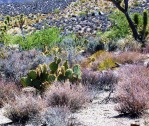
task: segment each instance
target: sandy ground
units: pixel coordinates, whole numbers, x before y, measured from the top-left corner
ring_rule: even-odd
[[[101,105],[101,102],[104,98],[108,96],[108,93],[99,93],[96,98],[93,100],[91,104],[86,107],[82,109],[78,112],[73,115],[73,118],[78,121],[75,122],[77,122],[76,125],[79,126],[130,126],[132,124],[137,124],[141,126],[149,126],[149,116],[145,116],[140,118],[135,119],[131,119],[127,117],[118,117],[119,114],[114,109],[116,105],[117,104],[111,101],[108,103],[107,104],[103,103]]]

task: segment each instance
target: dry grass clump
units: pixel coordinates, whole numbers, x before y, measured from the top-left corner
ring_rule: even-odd
[[[72,121],[68,119],[71,112],[70,112],[68,108],[56,107],[52,108],[54,107],[50,107],[46,109],[41,115],[42,120],[43,124],[50,126],[73,126],[73,122]]]
[[[113,89],[113,88],[118,81],[118,79],[117,75],[116,75],[111,71],[104,72],[100,72],[96,71],[96,72],[89,69],[83,69],[82,72],[82,84],[89,87],[90,88],[92,88],[100,90],[109,90]]]
[[[2,107],[4,103],[6,103],[10,100],[14,100],[16,94],[20,94],[19,93],[17,86],[16,87],[15,83],[11,82],[5,82],[5,81],[0,79],[0,107]]]
[[[113,53],[111,52],[101,51],[99,51],[95,53],[89,58],[93,60],[92,61],[90,65],[91,69],[95,71],[100,70],[108,70],[113,68],[116,67],[115,61],[114,61],[113,57]]]
[[[143,49],[143,53],[148,54],[149,52],[149,37],[146,43],[146,45]]]
[[[141,43],[139,43],[131,36],[125,36],[127,37],[118,40],[117,42],[117,46],[119,50],[126,51],[140,51],[141,49]]]
[[[8,54],[8,56],[4,58],[0,58],[0,71],[3,72],[4,76],[5,79],[8,80],[14,81],[15,83],[19,83],[21,77],[26,76],[29,70],[34,69],[40,64],[41,64],[46,61],[46,57],[41,55],[41,52],[39,51],[34,50],[24,51],[18,52],[20,51],[14,51],[10,49],[11,50],[6,50]]]
[[[122,68],[121,69],[119,72],[121,77],[121,82],[120,80],[116,88],[117,94],[117,96],[119,104],[116,108],[117,111],[121,114],[128,115],[134,117],[142,115],[149,107],[149,93],[148,95],[149,89],[149,69],[145,67],[141,66],[134,65],[130,65]]]
[[[120,64],[131,64],[138,63],[146,58],[147,57],[143,54],[139,52],[133,51],[122,52],[114,53],[112,52],[98,51],[88,58],[89,59],[81,63],[82,68],[85,68],[86,65],[87,67],[92,69],[94,71],[100,70],[99,71],[112,69],[117,67],[119,63]]]
[[[58,85],[55,85],[55,84],[48,89],[45,93],[45,98],[47,102],[48,105],[54,107],[67,107],[72,111],[74,111],[82,107],[82,105],[86,103],[90,98],[87,90],[83,87],[72,85],[71,87],[69,83],[66,83],[62,84],[58,83]]]
[[[44,101],[37,97],[33,97],[32,95],[25,96],[27,95],[21,95],[19,96],[15,96],[15,100],[10,100],[6,105],[5,103],[4,111],[5,109],[4,115],[10,119],[15,123],[15,122],[19,123],[24,124],[31,119],[35,117],[39,114],[40,114],[40,110],[41,112],[43,108],[45,108],[46,105]]]
[[[128,64],[139,63],[137,62],[141,61],[146,58],[146,56],[138,52],[129,51],[127,52],[123,52],[119,54],[116,56],[115,57],[115,61],[122,64]]]

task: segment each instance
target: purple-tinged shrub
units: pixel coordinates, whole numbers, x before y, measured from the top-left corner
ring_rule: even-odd
[[[90,88],[92,88],[100,90],[109,90],[113,89],[118,80],[118,77],[113,73],[111,72],[113,71],[98,72],[100,71],[93,71],[89,69],[83,69],[82,72],[82,84],[89,87]]]
[[[129,52],[123,52],[115,56],[114,59],[115,61],[121,64],[130,64],[137,63],[141,61],[145,58],[146,58],[146,56],[138,52],[135,52],[131,51],[133,52],[127,51]]]
[[[125,66],[120,69],[119,73],[121,78],[116,88],[117,98],[117,99],[119,103],[116,109],[120,114],[123,114],[128,115],[133,117],[135,116],[139,116],[145,112],[149,107],[149,93],[148,95],[149,89],[149,69],[143,66],[135,65],[128,65],[130,66]]]
[[[67,107],[61,108],[63,107],[47,107],[49,108],[45,109],[45,111],[41,113],[41,119],[43,123],[44,124],[50,126],[73,126],[73,122],[67,118],[69,117],[71,113],[69,109]]]
[[[10,100],[14,100],[15,99],[15,95],[19,94],[19,91],[15,84],[16,83],[10,82],[4,82],[4,81],[0,79],[0,107],[2,107],[4,103],[6,103]]]
[[[10,51],[8,57],[4,58],[5,59],[0,59],[0,71],[4,76],[7,79],[13,80],[13,81],[17,82],[19,81],[21,77],[26,76],[28,72],[30,69],[34,69],[40,64],[41,64],[47,60],[45,56],[41,55],[41,52],[35,50],[32,50],[28,51],[21,51],[23,52],[15,51]]]
[[[31,95],[25,96],[27,95],[18,95],[20,96],[15,96],[15,100],[10,100],[6,105],[5,103],[4,111],[4,115],[10,119],[15,123],[19,123],[24,124],[31,119],[33,119],[35,117],[40,116],[40,112],[46,107],[45,101],[38,97],[34,97]]]
[[[72,85],[72,86],[68,83],[66,83],[62,84],[57,82],[57,84],[52,85],[45,93],[45,98],[46,100],[48,105],[54,107],[67,107],[72,111],[74,111],[82,107],[82,105],[86,103],[86,102],[91,99],[90,98],[88,91],[83,87],[76,86]]]

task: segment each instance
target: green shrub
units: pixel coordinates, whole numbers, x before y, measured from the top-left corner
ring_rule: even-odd
[[[106,49],[110,47],[108,47],[110,43],[111,46],[111,43],[110,42],[116,41],[120,39],[120,38],[124,38],[128,36],[129,34],[133,34],[131,32],[131,30],[127,21],[124,14],[120,12],[115,12],[109,15],[109,19],[110,19],[112,23],[112,27],[109,28],[106,32],[102,33],[103,32],[98,32],[97,36],[98,34],[101,38],[101,42],[105,43],[104,44],[104,48]],[[139,23],[138,22],[137,28],[140,34],[141,31],[142,33],[142,28],[143,20],[142,16],[139,14],[132,14],[131,17],[134,18],[135,18],[135,15],[138,15],[138,21]],[[149,24],[147,24],[146,33],[148,33],[149,31]],[[116,42],[115,45],[116,47]]]
[[[115,40],[119,40],[117,39],[122,38],[124,37],[130,33],[129,28],[129,26],[126,19],[125,18],[124,14],[123,14],[119,12],[114,12],[116,13],[112,13],[109,17],[112,22],[113,26],[112,24],[112,28],[111,26],[110,29],[102,34],[103,33],[99,33],[99,36],[100,34],[103,41]]]
[[[60,9],[58,8],[57,8],[53,11],[57,14],[61,13],[60,12]]]
[[[19,44],[22,48],[23,50],[27,50],[35,48],[38,49],[43,49],[45,45],[46,46],[50,47],[57,42],[60,42],[60,30],[58,28],[54,27],[52,28],[46,29],[39,31],[37,31],[30,35],[26,35],[25,39],[22,38],[22,36],[10,36],[10,38],[8,42],[8,43],[15,44]]]
[[[84,11],[81,11],[79,14],[79,16],[86,16],[88,14]]]
[[[100,67],[97,69],[102,70],[106,70],[116,67],[116,65],[113,59],[109,58],[106,58],[105,60],[100,63],[98,67]]]

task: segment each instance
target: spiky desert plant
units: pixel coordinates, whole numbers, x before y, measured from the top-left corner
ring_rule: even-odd
[[[127,4],[129,4],[129,0],[106,0],[111,2],[123,13],[124,13],[126,18],[133,33],[133,35],[134,39],[142,43],[142,46],[146,45],[145,44],[145,40],[147,32],[146,31],[148,22],[147,11],[144,11],[143,14],[143,25],[142,32],[139,33],[138,29],[137,31],[137,26],[136,26],[139,22],[138,17],[136,14],[134,17],[135,20],[134,23],[130,16],[128,12],[129,5]],[[120,4],[123,2],[124,3],[124,7]]]
[[[22,82],[23,86],[27,87],[25,86],[32,86],[41,91],[44,91],[45,87],[46,89],[47,84],[51,83],[56,80],[54,79],[56,78],[54,74],[49,74],[48,71],[47,65],[45,64],[41,65],[41,64],[34,70],[32,70],[28,73],[27,77],[25,77],[21,78],[21,84]]]
[[[79,65],[78,64],[74,65],[72,69],[68,67],[68,61],[66,60],[62,66],[60,66],[61,60],[60,58],[55,57],[53,62],[50,63],[49,68],[50,68],[49,70],[46,64],[41,64],[34,70],[30,70],[27,76],[22,78],[21,77],[21,82],[23,86],[30,86],[34,87],[40,91],[44,91],[45,88],[49,85],[55,81],[64,82],[68,79],[69,79],[69,81],[73,83],[77,83],[80,82],[81,78],[81,70]]]
[[[22,14],[18,17],[18,21],[17,22],[20,29],[21,31],[22,37],[25,41],[25,37],[24,33],[23,26],[25,23],[25,18],[23,14]]]

